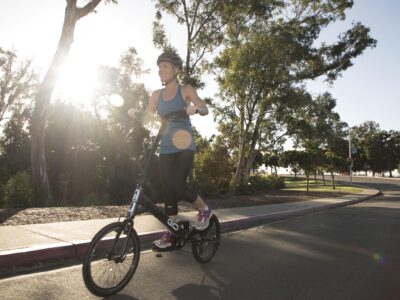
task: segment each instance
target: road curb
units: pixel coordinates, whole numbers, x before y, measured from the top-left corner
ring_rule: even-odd
[[[0,252],[0,278],[31,272],[38,271],[45,269],[65,266],[74,264],[81,263],[91,240],[82,240],[77,242],[50,245],[13,250]],[[246,229],[264,224],[270,223],[291,218],[318,212],[343,206],[355,204],[369,199],[377,195],[381,192],[376,190],[376,193],[359,197],[338,203],[329,203],[317,206],[308,207],[287,211],[276,212],[252,216],[237,218],[233,220],[220,221],[221,232],[226,233]],[[161,237],[163,230],[156,230],[158,231],[147,232],[139,234],[142,250],[150,249],[153,241]]]

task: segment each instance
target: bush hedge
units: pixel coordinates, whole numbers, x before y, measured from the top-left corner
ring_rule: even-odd
[[[285,188],[284,178],[274,175],[268,175],[256,174],[258,175],[254,175],[250,176],[249,181],[247,184],[240,184],[237,190],[237,194],[246,194],[256,192],[266,192],[272,190]]]
[[[2,205],[5,207],[23,208],[30,207],[34,206],[33,199],[34,199],[33,194],[33,189],[31,183],[31,178],[30,174],[26,171],[22,171],[17,173],[9,179],[3,187],[2,191],[3,197]]]

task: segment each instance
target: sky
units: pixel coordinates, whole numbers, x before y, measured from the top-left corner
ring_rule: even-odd
[[[400,0],[355,0],[353,8],[347,12],[346,20],[330,26],[323,31],[320,38],[321,41],[334,42],[339,34],[349,29],[352,23],[360,22],[371,29],[371,36],[377,40],[377,47],[366,51],[354,60],[354,65],[343,73],[342,77],[329,85],[320,80],[310,82],[306,85],[314,96],[326,92],[331,93],[336,100],[337,105],[335,111],[339,113],[342,120],[353,126],[369,121],[376,121],[383,130],[400,130],[400,98],[399,94],[400,78],[400,62],[398,58],[400,51]],[[89,88],[93,83],[94,73],[98,65],[117,66],[120,55],[130,47],[136,48],[138,55],[144,62],[144,68],[151,71],[140,79],[150,91],[161,88],[155,61],[160,51],[153,46],[151,31],[155,13],[154,2],[149,0],[119,0],[118,5],[102,4],[98,7],[97,12],[81,19],[76,26],[74,42],[63,77],[60,81],[60,88],[72,98],[83,99],[82,95],[90,92]],[[19,58],[32,57],[37,67],[44,73],[49,65],[58,43],[64,16],[65,0],[0,0],[0,48],[17,50]],[[185,31],[183,27],[176,24],[173,19],[166,17],[165,20],[168,37],[182,56],[185,52]],[[206,117],[193,116],[193,123],[202,135],[209,136],[217,131],[211,114]],[[206,87],[198,92],[200,96],[215,98],[217,87],[212,76],[206,76]]]

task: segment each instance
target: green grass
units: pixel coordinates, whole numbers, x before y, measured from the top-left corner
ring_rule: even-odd
[[[341,182],[335,182],[336,190],[333,189],[331,181],[326,180],[326,185],[324,186],[322,180],[317,180],[317,182],[310,178],[309,185],[309,192],[331,192],[354,193],[362,193],[362,188],[351,186]],[[299,178],[295,181],[294,178],[285,178],[285,190],[305,191],[307,186],[307,181],[303,178]]]

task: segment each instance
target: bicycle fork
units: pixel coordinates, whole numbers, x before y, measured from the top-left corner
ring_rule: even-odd
[[[133,221],[125,220],[124,222],[125,224],[120,228],[116,234],[115,238],[113,239],[113,243],[112,247],[110,251],[107,255],[107,259],[109,260],[113,260],[117,263],[120,263],[124,261],[126,257],[126,254],[128,250],[129,240],[133,227]],[[126,233],[126,239],[125,237],[124,245],[120,254],[116,253],[115,254],[115,249],[120,239],[122,233]]]

